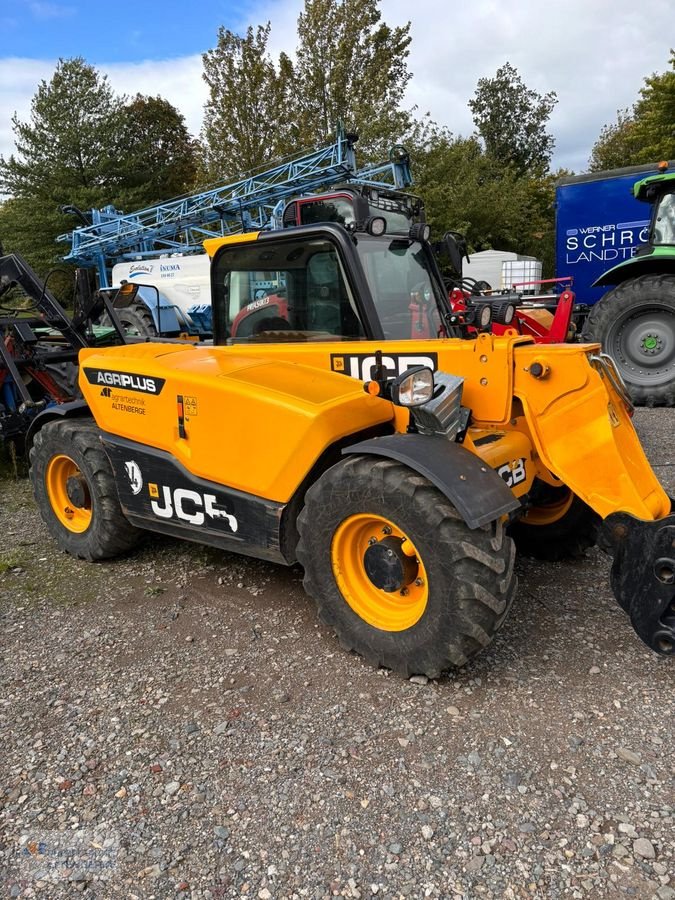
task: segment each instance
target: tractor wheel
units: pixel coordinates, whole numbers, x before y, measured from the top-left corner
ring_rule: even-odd
[[[583,556],[584,551],[596,544],[601,519],[595,512],[567,487],[554,488],[541,484],[541,490],[534,506],[530,507],[522,517],[509,525],[508,532],[515,542],[519,554],[549,561],[555,561]]]
[[[296,556],[305,569],[304,587],[317,603],[320,619],[335,630],[343,647],[358,652],[371,664],[388,667],[407,677],[418,673],[437,678],[446,668],[462,665],[489,644],[508,614],[517,584],[514,568],[515,548],[499,521],[471,531],[445,497],[424,478],[398,462],[354,456],[333,466],[308,490],[298,522],[300,538]]]
[[[149,338],[157,337],[157,332],[152,315],[145,307],[139,306],[123,307],[115,310],[121,325],[126,334],[136,337]]]
[[[614,359],[634,402],[639,405],[651,406],[675,406],[675,275],[645,275],[624,282],[608,293],[592,307],[585,326],[584,339],[600,341],[603,349]]]
[[[63,420],[49,422],[38,432],[30,452],[30,477],[36,502],[49,531],[60,547],[75,557],[91,561],[114,557],[130,549],[138,543],[143,533],[130,524],[122,512],[111,466],[99,440],[99,431],[94,424],[85,420]]]

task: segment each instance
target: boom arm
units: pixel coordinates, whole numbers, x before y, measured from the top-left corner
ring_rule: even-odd
[[[407,153],[400,147],[393,148],[389,162],[380,166],[366,167],[357,173],[354,149],[355,138],[339,130],[335,143],[327,147],[293,159],[259,174],[191,196],[176,199],[126,215],[120,213],[111,206],[91,211],[92,223],[59,236],[57,240],[71,243],[71,250],[64,259],[82,266],[97,266],[101,286],[108,285],[108,267],[123,259],[146,258],[172,252],[177,253],[203,252],[203,241],[208,238],[252,230],[260,230],[268,226],[276,205],[297,194],[313,192],[338,180],[355,180],[378,187],[406,188],[411,180]]]

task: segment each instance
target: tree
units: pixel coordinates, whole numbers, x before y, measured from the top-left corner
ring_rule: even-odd
[[[221,27],[216,48],[203,54],[204,74],[210,93],[205,113],[203,137],[207,147],[207,166],[213,178],[235,177],[279,157],[333,141],[340,122],[360,136],[360,158],[382,158],[412,125],[412,115],[400,107],[410,76],[407,67],[410,25],[392,28],[382,22],[377,0],[307,0],[298,21],[298,41],[295,66],[284,52],[275,63],[267,51],[271,24],[248,29],[243,37]]]
[[[622,167],[628,165],[640,155],[641,148],[634,118],[628,110],[618,110],[616,123],[605,125],[596,143],[594,144],[589,162],[589,171],[597,171]]]
[[[129,211],[182,194],[193,186],[196,178],[198,154],[197,143],[189,134],[183,117],[170,102],[158,96],[152,97],[138,94],[122,108],[119,118],[117,146],[118,182],[116,189],[116,204]]]
[[[12,120],[16,150],[8,159],[0,158],[0,189],[11,196],[0,212],[0,236],[6,248],[23,253],[41,274],[58,263],[66,247],[55,243],[56,234],[68,228],[69,220],[57,211],[62,204],[74,204],[84,209],[113,199],[112,193],[119,177],[111,148],[115,146],[115,129],[122,105],[105,78],[82,59],[60,60],[50,81],[41,80],[31,105],[30,120],[23,122],[15,115]]]
[[[546,272],[551,272],[553,265],[553,206],[555,177],[551,175],[521,176],[510,166],[505,167],[483,149],[477,137],[455,137],[444,129],[434,129],[424,144],[415,148],[412,153],[416,192],[424,196],[427,218],[435,234],[440,235],[449,230],[465,233],[471,252],[495,248],[533,256],[543,260]]]
[[[49,289],[66,305],[71,304],[73,293],[73,271],[60,259],[68,250],[67,244],[55,244],[54,237],[69,227],[68,218],[61,213],[56,205],[48,204],[40,205],[28,197],[10,197],[0,204],[0,242],[5,253],[15,252],[23,255],[43,279],[53,269],[61,270],[49,278]]]
[[[13,116],[16,150],[8,159],[0,158],[0,189],[10,196],[0,209],[0,236],[6,249],[23,253],[42,276],[55,265],[64,266],[61,258],[68,250],[67,244],[56,244],[55,237],[78,224],[58,210],[62,205],[73,205],[85,210],[110,204],[130,210],[150,202],[179,194],[192,185],[196,166],[196,148],[185,127],[182,116],[165,99],[137,96],[132,101],[116,96],[105,77],[80,57],[59,61],[51,80],[41,82],[32,101],[30,119],[24,122]]]
[[[502,67],[498,68],[494,78],[479,78],[474,96],[468,103],[475,125],[488,153],[504,166],[513,166],[519,174],[548,171],[555,140],[546,130],[546,126],[557,99],[555,92],[550,92],[544,95],[526,87],[515,67],[507,61]]]
[[[645,83],[640,92],[641,96],[635,107],[636,132],[642,142],[641,161],[646,163],[654,160],[675,158],[675,51],[671,49],[670,70],[659,75],[655,73],[645,79]]]
[[[115,96],[105,76],[101,76],[93,67],[80,58],[59,61],[51,81],[41,81],[31,105],[30,122],[21,122],[16,115],[12,119],[18,157],[0,158],[0,189],[13,196],[42,198],[62,202],[86,202],[86,198],[95,197],[116,179],[115,166],[110,150],[114,143],[115,123],[122,107],[121,101]]]
[[[381,159],[411,126],[411,114],[400,107],[411,75],[407,67],[410,41],[410,24],[393,28],[382,22],[377,0],[305,0],[304,12],[299,15],[296,77],[301,133],[317,145],[332,140],[339,121],[360,135],[362,154]]]
[[[270,28],[269,21],[265,26],[249,27],[244,38],[224,28],[219,28],[217,46],[203,54],[204,78],[209,87],[209,99],[205,108],[203,136],[206,146],[206,165],[213,179],[233,178],[255,169],[272,159],[285,155],[293,149],[293,96],[295,92],[293,67],[287,55],[281,54],[277,69],[267,50]]]
[[[593,148],[589,164],[590,171],[595,171],[631,165],[647,164],[658,160],[675,158],[675,51],[671,51],[670,70],[660,74],[655,73],[645,79],[639,98],[630,110],[617,111],[617,123],[604,126]]]

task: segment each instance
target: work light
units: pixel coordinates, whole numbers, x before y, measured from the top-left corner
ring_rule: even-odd
[[[392,387],[392,401],[398,405],[409,407],[416,407],[425,404],[432,398],[434,390],[434,373],[429,367],[417,367],[407,371],[396,379]]]

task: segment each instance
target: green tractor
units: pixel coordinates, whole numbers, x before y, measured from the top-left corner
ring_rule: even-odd
[[[599,341],[615,361],[635,402],[647,406],[675,406],[675,172],[662,173],[641,179],[634,184],[633,192],[636,199],[652,205],[648,242],[639,248],[633,257],[615,266],[597,279],[593,286],[616,285],[592,307],[585,326],[584,339]]]

